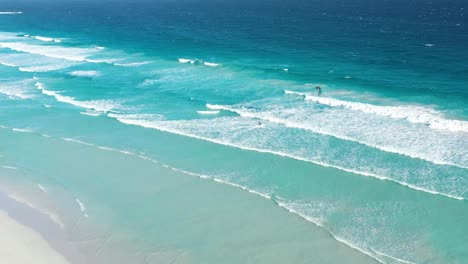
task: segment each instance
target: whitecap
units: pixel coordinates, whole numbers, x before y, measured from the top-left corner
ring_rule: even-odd
[[[199,110],[201,111],[197,111],[197,113],[204,115],[214,115],[219,113],[221,111],[207,111]]]
[[[179,63],[187,63],[194,64],[195,62],[195,60],[180,58],[178,58]]]
[[[468,133],[468,122],[463,120],[447,119],[443,117],[441,113],[429,108],[418,106],[383,106],[368,104],[367,103],[353,102],[341,100],[330,97],[322,97],[309,94],[285,90],[283,93],[302,96],[305,100],[333,107],[342,107],[357,111],[398,119],[406,120],[412,123],[429,125],[428,126],[435,129],[447,130],[454,132],[464,132]]]
[[[16,11],[2,11],[1,10],[0,15],[18,15],[24,13],[20,11],[14,12]]]
[[[97,71],[73,71],[68,73],[70,75],[78,77],[91,77],[100,76],[100,73]]]
[[[59,93],[45,89],[44,84],[36,81],[35,87],[39,90],[44,94],[48,96],[54,97],[57,101],[88,109],[95,111],[103,112],[107,112],[111,111],[115,109],[120,106],[114,101],[110,100],[97,100],[83,101],[79,101],[72,97],[59,94]]]
[[[32,36],[26,35],[24,36],[28,36],[37,40],[43,41],[46,42],[54,42],[59,43],[62,41],[59,39],[54,38],[39,36]]]
[[[209,62],[203,62],[203,64],[207,66],[214,67],[220,66],[220,64]]]

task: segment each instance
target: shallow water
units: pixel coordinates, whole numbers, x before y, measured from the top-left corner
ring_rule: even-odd
[[[463,224],[468,218],[468,111],[466,28],[463,7],[457,2],[434,11],[431,5],[417,3],[419,8],[401,13],[399,19],[392,18],[392,11],[382,12],[383,6],[365,4],[348,6],[332,2],[308,4],[296,1],[286,6],[278,2],[225,4],[193,1],[179,3],[142,1],[137,3],[79,1],[67,4],[44,0],[29,4],[19,1],[7,1],[2,8],[9,12],[23,13],[0,15],[0,167],[6,186],[24,186],[23,197],[48,189],[45,200],[60,201],[42,206],[55,208],[67,227],[78,219],[107,239],[85,243],[84,251],[94,255],[96,248],[106,248],[99,255],[104,259],[133,243],[135,247],[121,253],[127,256],[137,254],[131,261],[178,261],[182,263],[217,263],[225,256],[233,263],[326,263],[377,261],[383,263],[462,263],[467,258],[468,228]],[[73,238],[90,235],[84,227],[71,232]],[[319,97],[313,89],[319,84],[324,93]],[[115,234],[116,241],[108,241],[109,233]],[[404,7],[396,3],[391,10]]]

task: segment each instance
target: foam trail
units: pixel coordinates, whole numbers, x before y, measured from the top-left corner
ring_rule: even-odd
[[[11,99],[29,99],[34,98],[34,94],[31,94],[28,88],[29,85],[30,87],[30,81],[32,80],[27,79],[25,80],[14,82],[6,82],[0,83],[0,94],[4,94],[10,98]]]
[[[458,196],[436,191],[431,189],[420,187],[415,185],[391,178],[373,173],[355,170],[319,161],[306,158],[280,151],[251,147],[217,139],[214,139],[186,132],[159,124],[155,122],[151,122],[140,120],[127,119],[121,116],[110,113],[108,116],[114,118],[122,123],[132,125],[155,129],[158,130],[171,133],[202,140],[218,144],[261,153],[267,153],[302,161],[313,163],[321,166],[333,168],[343,171],[364,176],[371,177],[392,182],[415,190],[437,195],[439,195],[458,200],[466,200],[462,197]]]
[[[197,111],[197,113],[204,115],[214,115],[219,113],[219,111],[204,111],[200,110],[202,111]]]
[[[101,63],[108,63],[112,64],[120,59],[92,59],[88,57],[99,54],[100,50],[96,48],[80,48],[70,47],[54,46],[38,45],[28,44],[20,42],[0,42],[0,48],[7,48],[11,50],[27,53],[40,55],[45,56],[51,58],[62,59],[70,61],[80,62]]]
[[[24,35],[24,37],[32,38],[40,41],[47,42],[54,42],[59,43],[62,41],[59,39],[53,38],[40,36],[36,36]]]
[[[36,184],[39,189],[46,193],[47,193],[47,191],[45,187],[40,184]]]
[[[86,212],[86,208],[84,204],[77,198],[75,198],[76,201],[79,206],[81,213],[82,211],[83,216],[87,218],[89,217],[87,213]]]
[[[8,11],[2,11],[1,13],[0,11],[0,15],[18,15],[23,13],[20,11],[16,12]]]
[[[12,166],[2,166],[2,168],[13,170],[17,170],[17,168]]]
[[[115,63],[113,64],[117,66],[130,67],[137,67],[148,64],[152,63],[152,61],[143,61],[141,62],[136,62],[120,63]]]
[[[102,112],[106,112],[111,111],[117,107],[116,103],[112,101],[104,100],[81,101],[76,100],[72,97],[62,95],[56,92],[45,89],[44,85],[40,82],[36,82],[35,86],[39,90],[44,94],[55,98],[57,101],[88,109]]]
[[[416,264],[416,263],[409,261],[405,260],[395,257],[389,255],[375,250],[371,248],[371,250],[377,254],[394,260],[402,263],[409,264]]]
[[[77,62],[70,61],[62,59],[52,58],[41,55],[36,54],[20,53],[2,53],[0,56],[0,64],[5,66],[17,68],[19,71],[26,72],[45,72],[57,70],[69,67],[78,64]]]
[[[203,62],[204,65],[212,67],[216,67],[220,65],[220,64],[208,62]]]
[[[263,193],[257,191],[238,184],[223,180],[213,177],[201,174],[191,172],[166,165],[145,156],[126,151],[119,150],[111,148],[98,146],[90,143],[85,142],[72,139],[63,139],[65,140],[85,145],[97,147],[104,150],[113,151],[119,152],[124,154],[131,155],[147,160],[160,165],[166,168],[185,174],[198,177],[198,178],[206,180],[211,180],[218,183],[229,185],[259,196],[269,200],[273,199],[271,195]],[[376,260],[381,263],[384,263],[377,258],[369,252],[355,245],[344,239],[342,239],[336,236],[323,226],[323,224],[315,219],[306,215],[300,213],[292,208],[289,208],[286,204],[282,202],[277,199],[274,199],[278,206],[282,207],[291,213],[295,214],[316,225],[322,228],[328,232],[335,240],[344,244],[349,247],[358,251]],[[76,199],[78,204],[80,205],[80,209],[84,212],[85,208],[80,201]]]
[[[137,154],[132,152],[108,147],[100,146],[82,141],[74,139],[68,138],[61,138],[63,140],[97,148],[103,150],[116,152],[121,153],[127,155],[135,156],[142,159],[147,160],[160,165],[166,168],[185,174],[198,177],[204,179],[211,180],[220,183],[229,185],[249,192],[260,196],[267,199],[271,199],[271,196],[269,194],[265,194],[238,184],[223,180],[210,176],[195,173],[176,168],[170,166],[165,164],[163,164],[158,161],[142,155]]]
[[[390,153],[394,153],[407,156],[413,158],[421,159],[439,165],[448,165],[468,169],[463,159],[458,161],[448,159],[454,157],[453,153],[449,153],[444,156],[435,155],[432,153],[426,151],[422,151],[420,147],[414,146],[407,146],[403,148],[401,139],[398,142],[390,141],[395,144],[382,143],[380,139],[385,133],[381,132],[382,136],[377,139],[372,135],[360,136],[361,137],[355,136],[352,137],[345,134],[351,130],[351,125],[347,126],[347,130],[343,133],[338,133],[342,130],[337,130],[335,126],[327,130],[326,122],[318,122],[324,125],[317,125],[317,122],[310,123],[305,120],[301,120],[287,119],[278,117],[274,114],[267,112],[255,112],[242,108],[236,108],[229,106],[221,105],[207,104],[206,107],[213,110],[221,110],[228,111],[239,114],[242,117],[260,119],[266,120],[270,122],[280,124],[287,127],[307,130],[316,133],[324,135],[332,136],[339,139],[355,142]],[[326,115],[321,113],[321,117],[314,118],[316,121]],[[357,132],[361,133],[366,132],[358,128]]]
[[[101,74],[97,71],[73,71],[68,74],[70,75],[78,77],[93,77],[98,76]]]
[[[11,130],[16,132],[29,133],[33,133],[33,131],[27,129],[13,128]]]
[[[345,101],[328,97],[324,97],[314,96],[309,94],[285,90],[283,93],[303,96],[306,100],[334,107],[342,107],[357,111],[398,119],[403,119],[415,124],[425,124],[434,129],[446,130],[454,132],[464,132],[468,133],[468,121],[448,119],[443,118],[441,114],[435,110],[417,106],[380,106],[363,103]]]
[[[321,221],[307,215],[303,214],[297,210],[289,206],[285,203],[277,200],[275,200],[278,206],[293,214],[297,215],[302,218],[309,222],[310,222],[323,229],[327,232],[337,241],[355,250],[360,252],[373,259],[379,262],[379,263],[386,264],[369,251],[357,246],[350,242],[335,235],[325,227]]]
[[[178,59],[179,63],[187,63],[194,64],[195,62],[195,60],[180,58]]]
[[[80,114],[90,116],[94,116],[94,117],[102,115],[102,112],[94,111],[87,110],[89,111],[81,112],[80,113]]]

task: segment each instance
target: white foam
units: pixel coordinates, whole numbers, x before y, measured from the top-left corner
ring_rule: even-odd
[[[214,67],[220,66],[220,64],[209,62],[203,62],[203,64],[207,66]]]
[[[18,15],[23,13],[21,11],[17,12],[11,11],[2,11],[1,13],[0,11],[0,15]]]
[[[77,198],[75,198],[76,201],[79,206],[81,213],[82,211],[83,216],[87,218],[89,217],[86,211],[86,208],[84,204]]]
[[[323,228],[326,231],[337,241],[345,245],[366,255],[379,262],[384,264],[386,262],[383,262],[373,254],[367,250],[360,247],[352,243],[351,242],[337,236],[327,229],[323,224],[323,219],[314,217],[312,217],[297,210],[292,206],[289,205],[289,204],[282,201],[276,201],[278,205],[286,210],[291,213],[297,215],[305,220],[314,224],[319,227]]]
[[[6,82],[0,83],[0,93],[3,94],[7,95],[10,99],[29,99],[34,98],[34,94],[30,93],[29,87],[31,84],[31,80],[27,79],[25,80],[14,82]]]
[[[423,44],[428,47],[432,47],[436,45],[435,44],[427,43],[428,44]]]
[[[144,61],[140,62],[136,62],[120,63],[114,63],[114,65],[126,67],[137,67],[151,63],[153,62],[151,61]]]
[[[415,263],[410,261],[404,260],[403,259],[388,255],[388,254],[383,253],[371,248],[372,251],[377,254],[381,256],[383,256],[399,262],[401,263],[410,264],[417,264]]]
[[[33,133],[33,131],[27,129],[13,128],[12,127],[12,131],[26,133]]]
[[[104,113],[97,111],[88,110],[84,112],[80,112],[80,114],[90,116],[94,116],[94,117],[102,115]]]
[[[228,108],[222,105],[212,104],[206,104],[206,107],[210,109],[217,110],[227,110]],[[230,111],[229,109],[228,111]]]
[[[206,130],[206,128],[211,125],[202,123],[200,119],[193,122],[189,122],[181,127],[177,127],[178,121],[149,121],[141,119],[136,119],[128,118],[124,115],[108,114],[108,116],[116,119],[125,124],[134,125],[143,127],[156,129],[162,131],[203,140],[218,144],[229,146],[246,150],[254,151],[262,153],[268,153],[307,162],[310,162],[321,166],[334,168],[343,171],[364,176],[372,177],[381,180],[390,181],[412,189],[432,194],[440,195],[454,199],[460,200],[464,200],[464,198],[454,194],[443,192],[409,183],[404,181],[375,173],[362,170],[347,168],[342,166],[312,158],[301,156],[283,151],[266,148],[256,147],[244,145],[233,135],[231,136],[236,140],[231,140],[228,138],[211,138],[197,132],[199,128]],[[244,132],[258,127],[255,122],[250,121],[250,123],[247,127],[244,123],[240,123],[238,128]],[[216,120],[211,120],[209,124],[226,124],[218,119]],[[235,130],[230,130],[229,134],[234,134]],[[185,130],[189,128],[190,130]]]
[[[2,166],[2,168],[13,170],[17,170],[17,168],[13,166]]]
[[[0,62],[0,64],[8,67],[17,67],[19,66],[10,63],[4,62]]]
[[[62,41],[59,39],[47,37],[37,36],[23,35],[26,37],[34,38],[34,39],[46,42],[54,42],[59,43]]]
[[[88,109],[102,112],[106,112],[111,111],[118,107],[118,105],[116,102],[109,100],[101,100],[81,101],[75,100],[75,98],[69,96],[65,96],[53,91],[47,90],[42,83],[36,82],[35,86],[44,94],[53,97],[58,101],[80,107]]]
[[[18,68],[19,71],[28,72],[46,72],[66,68],[78,64],[78,62],[69,61],[64,59],[52,58],[45,56],[37,54],[21,53],[17,53],[11,54],[0,54],[0,63],[6,66]]]
[[[445,119],[442,114],[432,109],[416,106],[381,106],[357,102],[353,102],[345,101],[328,97],[320,97],[305,93],[296,92],[285,90],[285,94],[291,94],[303,96],[306,100],[334,107],[342,107],[357,111],[398,119],[403,119],[416,124],[425,124],[432,128],[457,132],[464,132],[468,133],[468,122],[466,121],[450,119]]]
[[[421,132],[405,131],[398,129],[399,136],[395,138],[395,133],[391,132],[396,128],[392,126],[392,130],[385,130],[383,125],[390,125],[384,121],[378,120],[383,123],[377,127],[380,131],[373,131],[368,128],[362,126],[363,119],[358,116],[340,112],[328,114],[323,112],[316,115],[311,120],[313,113],[301,112],[297,109],[285,109],[283,114],[282,109],[277,109],[273,111],[258,112],[242,108],[237,108],[229,106],[207,104],[206,107],[215,110],[223,110],[236,113],[243,117],[267,120],[267,121],[283,125],[287,127],[307,130],[312,132],[335,137],[344,140],[355,142],[390,153],[394,153],[431,162],[435,164],[455,166],[462,168],[468,168],[466,161],[468,158],[465,154],[466,150],[460,150],[460,142],[455,138],[445,136],[432,133],[427,133],[433,140],[429,142],[419,140],[419,144],[415,144]],[[329,120],[341,120],[346,118],[341,124],[350,123],[339,127]],[[441,146],[437,153],[434,153],[435,146]],[[323,102],[329,98],[313,97],[316,98],[325,99],[320,102]],[[367,126],[373,127],[373,124],[366,122]]]
[[[47,72],[56,70],[61,69],[66,67],[68,66],[56,65],[41,65],[39,66],[22,67],[18,67],[18,70],[24,72]]]
[[[184,170],[172,167],[166,164],[163,164],[156,160],[150,158],[143,155],[136,154],[132,152],[108,147],[100,146],[82,141],[74,139],[68,138],[62,138],[63,140],[76,143],[85,145],[95,147],[102,150],[117,152],[122,154],[135,156],[142,159],[147,160],[160,165],[165,168],[185,174],[198,177],[202,179],[209,180],[239,188],[267,199],[271,199],[271,195],[263,193],[253,189],[248,188],[244,186],[225,180],[220,179],[215,177],[191,172]]]
[[[32,54],[36,54],[52,58],[65,59],[65,60],[83,62],[91,62],[95,63],[106,62],[111,63],[115,60],[101,60],[89,59],[89,57],[98,53],[99,49],[85,48],[66,47],[58,46],[54,46],[38,45],[28,44],[20,42],[0,42],[0,48],[7,48],[16,51],[28,53]]]
[[[290,70],[286,68],[283,69],[284,72],[288,72]]]
[[[201,111],[197,111],[197,113],[204,115],[214,115],[219,113],[221,111],[207,111],[199,110]]]
[[[266,194],[229,181],[201,174],[191,172],[175,168],[152,159],[145,156],[126,151],[117,150],[112,148],[102,147],[98,147],[101,149],[120,152],[135,156],[158,164],[166,168],[189,175],[195,176],[201,179],[208,180],[232,186],[238,188],[267,199],[273,199],[277,205],[283,208],[289,212],[295,214],[312,223],[322,228],[330,234],[335,240],[363,253],[381,263],[388,263],[381,256],[391,259],[395,261],[407,264],[414,264],[414,263],[403,259],[391,256],[373,249],[368,250],[367,246],[354,243],[347,239],[337,235],[326,227],[326,219],[338,206],[328,203],[330,202],[323,203],[319,201],[306,201],[305,205],[307,205],[305,208],[296,206],[296,203],[287,200],[278,196],[271,196],[270,194]],[[91,146],[97,146],[89,143],[68,139],[64,139],[68,141],[72,141]],[[86,209],[82,203],[77,198],[77,202],[80,206],[81,211],[85,213]],[[311,216],[309,208],[312,210],[314,216]],[[304,212],[304,208],[309,211]]]
[[[178,58],[179,63],[187,63],[194,64],[195,62],[195,60],[180,58]]]
[[[93,77],[98,76],[101,74],[97,71],[71,71],[73,72],[69,72],[69,76],[70,75],[78,77]]]
[[[46,188],[42,185],[40,184],[36,184],[39,189],[44,192],[47,193],[47,192]]]
[[[196,64],[194,63],[201,64],[202,64],[206,66],[212,67],[216,67],[220,66],[220,64],[211,62],[201,61],[203,60],[194,59],[178,58],[179,63],[186,64],[184,63]]]

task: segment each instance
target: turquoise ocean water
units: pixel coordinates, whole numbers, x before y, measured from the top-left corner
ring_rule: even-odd
[[[69,235],[70,243],[79,247],[88,263],[467,263],[468,256],[468,36],[464,1],[298,1],[168,1],[103,1],[5,0],[0,3],[0,178],[3,191],[46,214]],[[322,86],[323,94],[318,97],[313,87]]]

